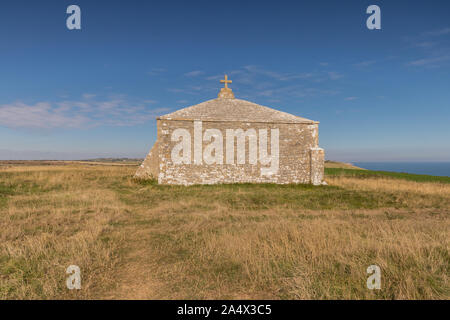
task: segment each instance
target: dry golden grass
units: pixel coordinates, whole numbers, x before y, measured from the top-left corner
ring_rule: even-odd
[[[151,249],[137,261],[152,273],[149,283],[156,298],[225,298],[287,298],[291,299],[332,298],[384,298],[388,299],[437,298],[449,298],[448,283],[448,223],[445,214],[434,211],[385,210],[329,211],[297,211],[273,210],[261,212],[232,212],[219,206],[208,212],[191,212],[187,218],[182,212],[194,204],[174,204],[156,209],[150,217],[143,213],[136,224],[130,228],[143,246]],[[380,265],[383,273],[383,290],[374,292],[366,288],[366,268],[372,264]],[[138,282],[148,278],[134,273]],[[118,292],[117,297],[129,297],[129,293]]]
[[[442,197],[450,197],[450,184],[438,183],[416,182],[412,181],[400,180],[400,179],[393,181],[393,179],[385,178],[374,178],[358,179],[341,176],[335,176],[333,177],[327,177],[327,181],[330,185],[334,185],[347,188],[379,192],[405,192],[413,194],[411,195],[432,195]]]
[[[237,298],[304,299],[450,299],[449,275],[450,271],[449,185],[391,179],[330,176],[327,187],[258,185],[243,185],[172,187],[139,182],[132,179],[135,168],[123,166],[92,166],[78,163],[52,166],[24,166],[0,168],[0,299],[103,298],[171,299],[180,298],[233,299]],[[382,269],[382,289],[373,291],[366,289],[366,268],[375,263]],[[82,277],[82,290],[68,290],[65,286],[66,268],[72,264],[80,266]]]
[[[40,298],[68,298],[72,297],[83,298],[95,296],[93,286],[106,280],[103,273],[110,272],[117,255],[117,243],[109,242],[105,237],[112,222],[120,220],[120,214],[124,207],[115,193],[99,186],[98,180],[105,176],[115,177],[123,172],[103,168],[97,171],[84,168],[78,172],[73,169],[54,167],[52,171],[49,167],[10,168],[0,181],[5,191],[9,186],[11,195],[7,197],[7,204],[0,208],[0,227],[2,231],[0,235],[0,298],[11,298],[29,299]],[[70,291],[65,288],[65,270],[71,264],[79,265],[84,272],[82,291]],[[106,286],[112,284],[105,281]]]
[[[410,207],[431,207],[450,208],[450,184],[446,183],[430,182],[417,182],[398,179],[395,180],[387,178],[372,178],[358,179],[342,176],[331,176],[327,178],[327,182],[331,185],[353,190],[369,191],[386,196],[395,195],[400,202]]]

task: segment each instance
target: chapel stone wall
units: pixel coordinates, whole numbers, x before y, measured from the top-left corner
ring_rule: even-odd
[[[139,179],[158,179],[159,173],[159,153],[158,146],[159,144],[157,139],[152,148],[136,172],[135,177]]]
[[[246,141],[246,164],[236,164],[237,151],[237,141],[234,142],[235,158],[234,164],[227,164],[224,157],[224,164],[194,164],[194,121],[188,120],[179,120],[157,119],[158,146],[157,150],[159,167],[158,182],[162,184],[179,184],[184,185],[226,183],[242,183],[246,182],[257,183],[277,183],[281,184],[292,183],[312,183],[312,172],[314,172],[314,182],[323,179],[323,156],[317,155],[312,156],[311,149],[318,148],[318,124],[298,123],[271,123],[228,121],[224,122],[218,121],[202,121],[203,132],[207,129],[220,129],[223,135],[223,153],[225,158],[226,150],[226,137],[225,133],[227,129],[241,129],[246,130],[253,127],[258,133],[258,129],[267,129],[269,133],[268,143],[270,152],[270,129],[279,129],[279,165],[277,173],[269,176],[261,175],[261,168],[268,167],[261,165],[259,161],[255,164],[249,164],[248,157],[249,145]],[[191,155],[191,164],[174,164],[171,158],[172,149],[178,143],[171,141],[171,135],[177,128],[184,128],[190,133],[192,150]],[[210,143],[203,142],[203,148]],[[322,176],[319,175],[322,169]]]
[[[311,180],[311,184],[316,185],[321,185],[324,179],[324,150],[321,148],[315,147],[310,149],[311,155],[311,174],[310,172]]]

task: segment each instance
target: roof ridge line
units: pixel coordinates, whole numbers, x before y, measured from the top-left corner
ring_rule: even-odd
[[[255,122],[266,123],[270,122],[277,123],[319,123],[316,121],[305,118],[283,111],[242,99],[222,99],[216,98],[202,102],[198,104],[179,109],[173,112],[157,117],[157,119],[198,120],[208,121],[249,122]]]

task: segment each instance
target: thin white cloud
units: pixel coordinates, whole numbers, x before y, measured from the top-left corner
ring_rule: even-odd
[[[233,82],[230,86],[235,92],[236,96],[242,98],[253,99],[258,96],[273,99],[279,102],[282,99],[302,98],[308,96],[329,95],[333,95],[338,92],[331,88],[327,89],[319,88],[311,88],[312,85],[321,82],[338,80],[344,76],[340,72],[324,70],[325,69],[301,72],[283,72],[273,71],[260,66],[252,65],[247,65],[239,69],[231,70],[218,74],[207,75],[195,78],[196,83],[187,85],[183,87],[168,88],[167,91],[177,94],[190,95],[207,95],[216,96],[222,84],[218,82],[226,73]],[[198,71],[193,71],[182,76],[193,76],[200,75]],[[328,63],[322,63],[324,67]]]
[[[88,122],[89,119],[84,114],[72,115],[67,114],[69,109],[66,105],[58,107],[52,106],[52,104],[48,102],[40,102],[33,105],[28,105],[21,102],[17,102],[12,104],[2,105],[0,107],[0,124],[7,127],[24,128],[54,128],[58,127],[73,128],[77,128]]]
[[[312,73],[284,73],[276,72],[261,68],[257,66],[251,65],[243,67],[248,73],[253,74],[257,74],[265,76],[281,81],[289,81],[299,79],[305,79],[313,77],[315,75]]]
[[[427,66],[438,67],[442,64],[440,63],[446,62],[450,60],[450,55],[446,55],[442,56],[434,57],[429,57],[416,60],[407,63],[407,65],[412,66]]]
[[[354,66],[359,67],[366,67],[374,64],[377,62],[374,60],[366,60],[368,61],[364,61],[357,63],[355,63]]]
[[[444,27],[444,28],[422,32],[418,34],[412,35],[407,36],[402,39],[406,41],[414,44],[416,43],[432,41],[436,41],[436,39],[442,36],[449,35],[450,35],[450,27]]]
[[[204,72],[199,70],[194,70],[196,71],[192,71],[184,74],[184,76],[189,77],[196,77],[201,75],[205,73]]]
[[[413,46],[421,48],[430,48],[436,46],[437,44],[436,42],[426,41],[421,41],[413,43]]]
[[[218,86],[211,83],[209,83],[205,85],[189,85],[183,88],[168,88],[167,91],[172,93],[181,94],[195,95],[206,94],[218,90]]]
[[[105,125],[116,126],[129,126],[142,124],[152,119],[156,116],[169,110],[168,108],[150,109],[146,108],[145,103],[132,103],[122,98],[116,98],[104,100],[85,100],[77,101],[72,101],[68,100],[53,103],[51,102],[40,102],[33,104],[28,104],[21,102],[0,105],[0,125],[12,128],[43,129],[68,128],[85,128]]]
[[[166,69],[162,68],[153,68],[151,71],[147,72],[148,75],[155,76],[160,74],[166,72]]]
[[[441,29],[430,31],[422,33],[423,36],[440,36],[450,34],[450,27],[446,27]]]
[[[406,66],[435,68],[438,67],[444,67],[449,65],[450,55],[448,45],[448,41],[450,34],[450,27],[445,27],[440,29],[423,32],[415,36],[405,37],[405,41],[409,42],[411,46],[420,50],[423,57],[405,63]]]
[[[349,101],[352,101],[358,99],[358,97],[352,96],[351,97],[347,97],[343,100]]]
[[[206,80],[216,80],[220,79],[225,75],[212,75],[214,76],[210,76],[206,77]]]
[[[343,75],[337,72],[328,72],[328,75],[331,80],[335,80],[339,79],[343,77]]]
[[[302,98],[306,97],[321,96],[325,96],[334,95],[340,92],[336,90],[326,90],[317,88],[307,87],[306,88],[301,85],[291,85],[289,86],[281,87],[259,91],[253,93],[259,96],[268,97],[275,99],[279,99],[281,97]]]

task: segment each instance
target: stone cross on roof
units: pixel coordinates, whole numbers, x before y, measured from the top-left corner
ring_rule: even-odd
[[[229,78],[225,74],[225,78],[224,80],[220,80],[220,82],[225,84],[224,88],[221,88],[220,93],[219,91],[218,98],[221,99],[235,99],[234,94],[230,88],[228,88],[228,83],[232,83],[232,81],[227,79]]]
[[[232,83],[232,81],[230,80],[228,80],[228,78],[226,74],[225,73],[225,78],[224,80],[220,80],[221,83],[225,83],[225,88],[228,88],[228,83]]]

